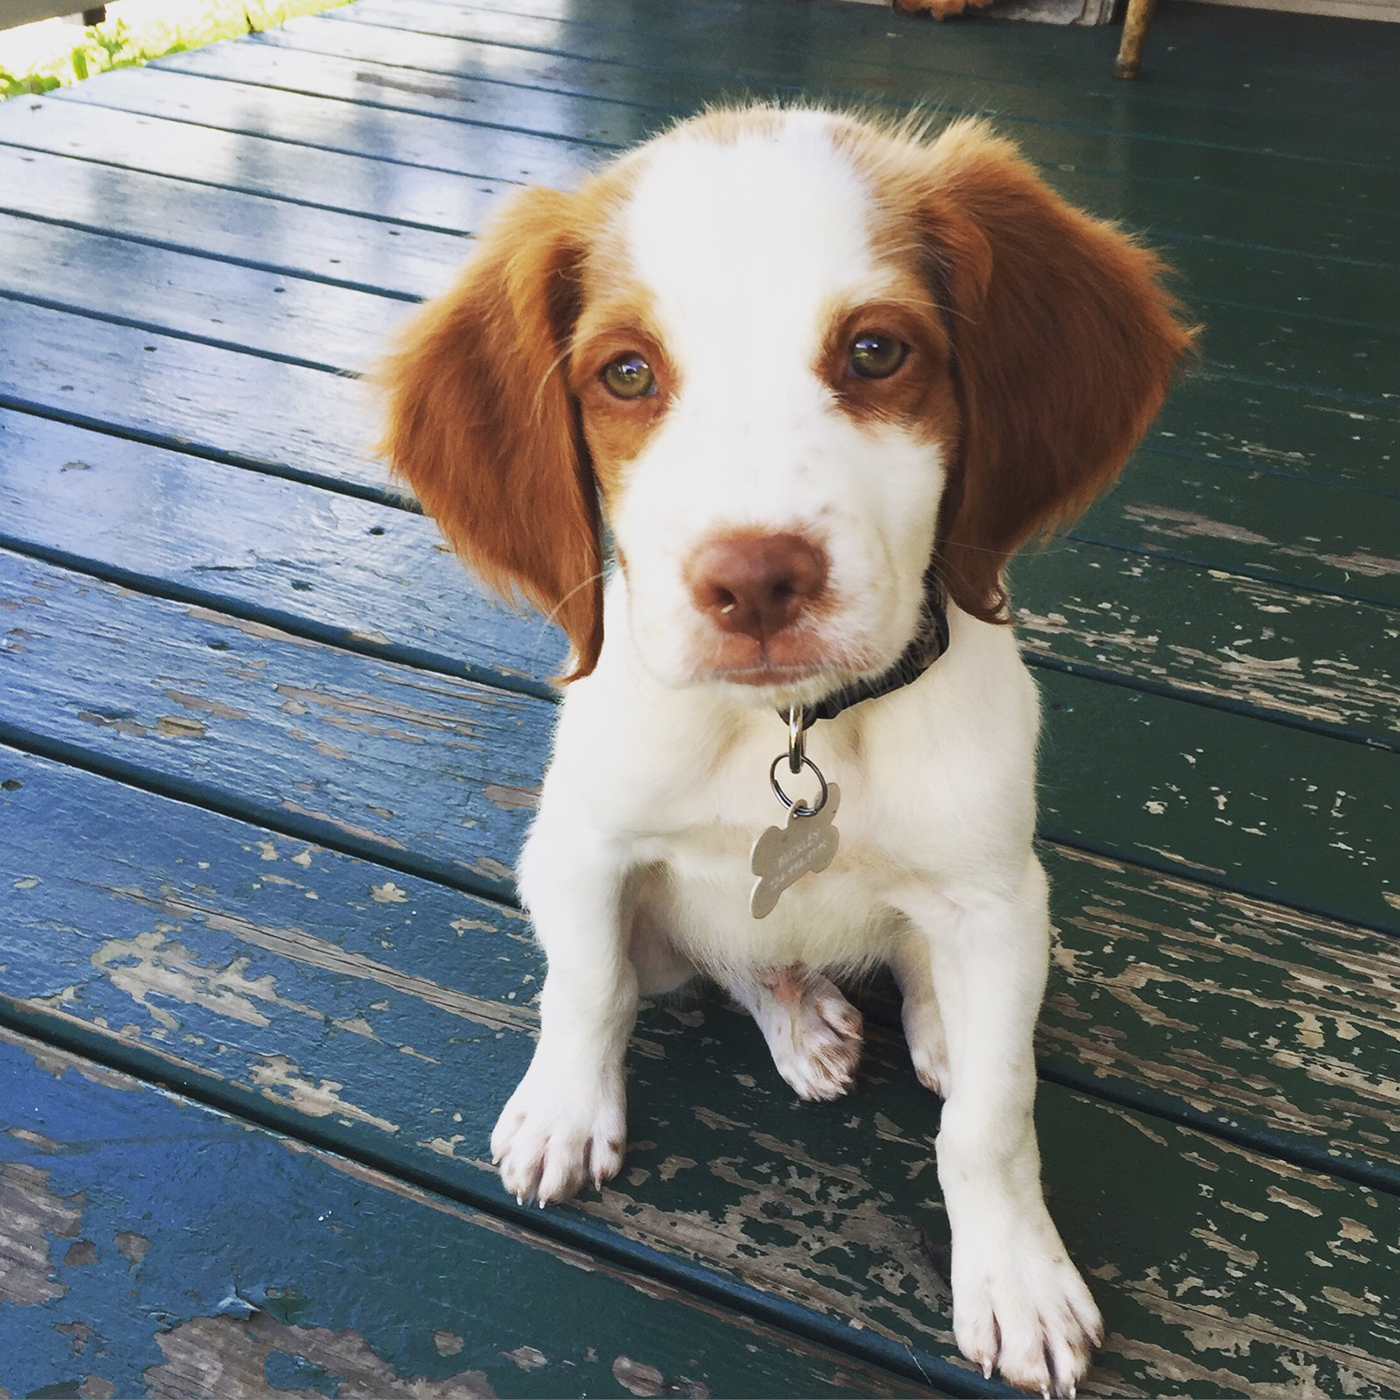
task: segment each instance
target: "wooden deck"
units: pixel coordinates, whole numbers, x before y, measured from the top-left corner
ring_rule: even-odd
[[[483,216],[513,183],[571,181],[610,151],[721,94],[807,92],[992,112],[1070,198],[1148,231],[1181,269],[1181,291],[1207,326],[1203,355],[1117,488],[1063,542],[1017,564],[1014,590],[1046,708],[1041,829],[1059,934],[1041,1037],[1040,1127],[1052,1210],[1102,1304],[1110,1335],[1087,1391],[1117,1395],[1392,1395],[1400,1391],[1400,155],[1400,33],[1384,26],[1171,4],[1158,17],[1139,85],[1110,78],[1116,32],[977,22],[936,27],[862,5],[776,0],[363,0],[323,17],[0,107],[0,1396],[802,1396],[1002,1393],[957,1357],[949,1329],[945,1225],[930,1160],[938,1108],[910,1073],[886,992],[868,992],[871,1050],[852,1099],[799,1105],[776,1077],[751,1022],[716,998],[644,1012],[630,1058],[631,1146],[623,1177],[575,1206],[532,1212],[504,1197],[486,1159],[489,1127],[529,1055],[541,961],[513,904],[510,874],[546,753],[558,637],[476,595],[427,522],[388,497],[356,378],[415,300],[444,286]]]

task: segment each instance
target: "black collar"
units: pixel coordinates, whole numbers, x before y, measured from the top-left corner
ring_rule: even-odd
[[[915,637],[891,667],[875,677],[857,680],[832,692],[814,704],[802,707],[802,726],[804,730],[818,720],[831,719],[859,703],[886,695],[904,687],[921,677],[949,648],[949,631],[945,597],[934,560],[926,573],[921,625]],[[779,714],[786,722],[788,714],[780,709]]]

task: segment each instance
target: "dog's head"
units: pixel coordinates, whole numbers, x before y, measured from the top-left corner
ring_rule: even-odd
[[[954,603],[984,621],[1005,617],[1002,569],[1018,546],[1076,515],[1116,474],[1155,414],[1191,339],[1160,284],[1161,262],[1120,230],[1066,206],[1013,148],[978,122],[958,121],[933,138],[832,113],[764,107],[713,113],[682,124],[594,176],[575,193],[527,189],[500,212],[456,286],[414,317],[385,373],[390,415],[384,450],[468,563],[498,591],[523,593],[569,634],[574,679],[594,668],[602,642],[602,519],[606,517],[627,582],[631,625],[643,660],[664,681],[737,683],[763,703],[803,702],[892,665],[919,628],[930,560]]]

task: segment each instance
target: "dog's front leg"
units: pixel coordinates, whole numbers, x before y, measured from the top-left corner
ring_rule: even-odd
[[[995,1365],[1010,1383],[1024,1389],[1072,1396],[1102,1335],[1102,1320],[1087,1288],[1069,1258],[1044,1203],[1033,1115],[1036,1080],[1032,1037],[1047,978],[1049,939],[1047,884],[1039,864],[1032,855],[1016,888],[1002,892],[916,892],[900,902],[928,941],[933,980],[945,1027],[950,1075],[937,1142],[938,1171],[951,1229],[955,1335],[960,1349],[989,1374]]]
[[[627,952],[622,903],[627,863],[617,847],[578,823],[558,817],[546,801],[520,861],[520,889],[549,965],[540,1000],[541,1033],[530,1068],[504,1109],[492,1135],[491,1148],[505,1187],[520,1200],[566,1200],[589,1182],[597,1187],[620,1171],[625,1147],[625,1052],[638,1009],[637,975]]]

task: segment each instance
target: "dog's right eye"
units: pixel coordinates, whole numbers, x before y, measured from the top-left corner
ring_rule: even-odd
[[[603,369],[601,377],[606,387],[615,397],[626,400],[638,399],[656,392],[655,377],[648,362],[638,354],[627,354],[612,361]]]

